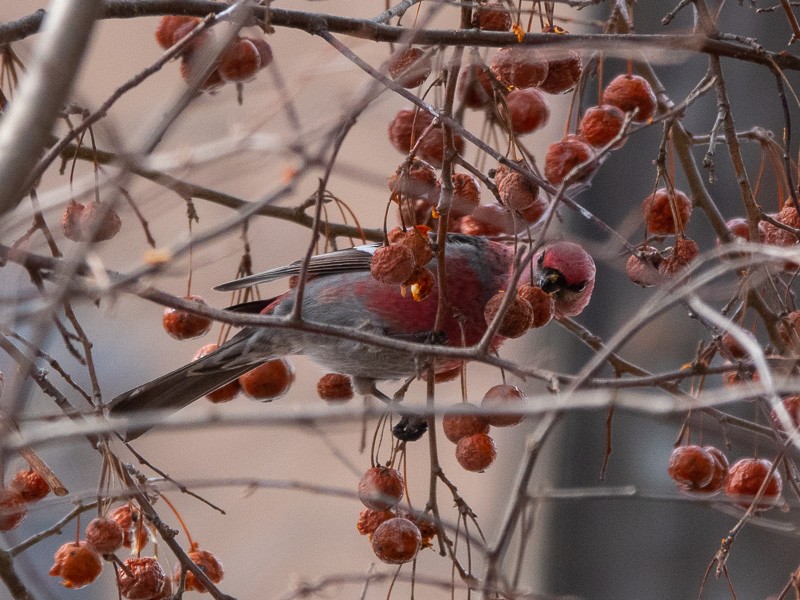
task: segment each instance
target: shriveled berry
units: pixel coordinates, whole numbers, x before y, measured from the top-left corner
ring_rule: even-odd
[[[217,558],[210,552],[196,548],[187,553],[190,559],[202,570],[212,583],[216,584],[223,580],[224,573],[223,566]],[[185,590],[190,591],[194,591],[203,592],[207,591],[205,585],[198,581],[195,575],[187,570]],[[176,565],[175,573],[176,579],[180,577],[180,565]]]
[[[176,30],[190,24],[192,28],[202,20],[196,17],[181,15],[166,15],[161,17],[155,32],[155,38],[159,45],[164,49],[170,48],[176,41]]]
[[[121,229],[122,223],[120,218],[116,211],[107,204],[95,201],[93,201],[86,205],[80,216],[80,226],[82,238],[85,241],[97,242],[110,240],[117,235]]]
[[[796,348],[800,348],[800,311],[796,310],[789,313],[784,317],[779,330],[782,340],[791,347]]]
[[[130,506],[126,504],[119,507],[108,513],[107,517],[118,524],[122,528],[124,535],[123,546],[127,548],[133,548],[134,534],[137,534],[137,550],[141,550],[146,544],[149,537],[148,530],[144,522],[140,523],[141,513],[137,510],[132,510]]]
[[[150,600],[162,593],[167,577],[163,569],[155,557],[131,557],[124,560],[127,570],[120,569],[118,576],[118,585],[120,594],[129,600]]]
[[[27,508],[25,500],[19,492],[12,489],[0,488],[0,531],[8,531],[14,529],[20,524],[27,514]]]
[[[509,31],[513,23],[508,7],[501,2],[491,2],[477,8],[474,12],[472,25],[480,30],[489,31]]]
[[[425,265],[433,258],[433,251],[427,236],[428,230],[427,226],[417,226],[404,231],[398,227],[388,232],[387,237],[391,244],[404,246],[410,250],[416,265]]]
[[[659,273],[663,276],[669,278],[679,273],[687,267],[691,261],[695,259],[699,253],[699,247],[695,241],[688,238],[683,237],[677,239],[670,255],[659,264]]]
[[[18,492],[24,501],[29,503],[36,502],[47,496],[50,492],[50,487],[42,476],[32,469],[17,471],[10,484],[10,488]]]
[[[381,561],[392,564],[402,564],[414,560],[421,546],[421,534],[417,525],[405,518],[395,517],[380,524],[372,535],[372,550]]]
[[[800,427],[800,395],[794,395],[782,399],[782,403],[790,418],[792,424],[795,428]],[[772,420],[776,427],[783,429],[783,425],[774,410],[771,413]]]
[[[317,392],[321,399],[331,402],[345,402],[353,398],[354,393],[351,378],[346,375],[335,373],[329,373],[320,378],[317,384]]]
[[[663,277],[659,271],[659,267],[663,259],[655,247],[646,246],[639,249],[641,256],[631,255],[626,262],[626,273],[633,283],[645,288],[652,287],[659,284],[663,281]]]
[[[213,36],[213,31],[206,29],[193,38],[185,47],[183,51],[183,56],[185,57],[197,51],[211,40]],[[172,45],[176,44],[181,41],[193,31],[202,20],[198,18],[192,18],[192,20],[188,20],[177,26],[174,30],[172,38]]]
[[[530,46],[513,46],[498,49],[491,61],[491,70],[501,83],[509,87],[522,88],[530,88],[538,86],[546,79],[548,71],[548,62],[538,50]]]
[[[506,427],[518,425],[524,420],[525,414],[517,409],[524,408],[528,397],[516,386],[505,384],[501,384],[492,387],[485,393],[480,407],[492,412],[485,416],[489,424],[496,427]],[[500,410],[504,412],[496,412]]]
[[[125,533],[120,525],[115,521],[107,517],[99,517],[90,521],[86,527],[85,533],[86,543],[94,550],[100,554],[104,555],[114,553],[122,547],[125,540]]]
[[[434,383],[442,383],[458,379],[463,371],[463,365],[459,364],[459,365],[437,369],[434,375]]]
[[[656,97],[649,83],[640,76],[623,74],[616,77],[608,84],[603,93],[603,102],[615,106],[626,113],[637,111],[632,120],[638,122],[645,122],[650,120],[655,113],[657,106]]]
[[[668,474],[678,485],[690,490],[695,490],[707,485],[713,477],[715,468],[715,460],[713,456],[701,447],[696,445],[689,445],[676,447],[669,458]]]
[[[480,185],[476,177],[467,173],[454,173],[452,179],[454,188],[453,197],[453,201],[451,209],[451,216],[461,216],[471,214],[476,207],[480,204]]]
[[[684,229],[689,222],[693,209],[691,200],[680,190],[675,189],[672,196],[666,188],[660,188],[643,200],[642,208],[648,232],[657,235],[674,235]],[[673,214],[673,210],[678,219],[677,226]]]
[[[227,402],[235,398],[241,392],[241,387],[237,379],[220,387],[206,395],[206,398],[213,403],[222,403]],[[214,342],[203,346],[194,355],[193,360],[197,360],[217,350],[220,346]]]
[[[66,206],[61,218],[61,227],[65,237],[73,241],[78,242],[83,241],[83,235],[81,227],[81,215],[85,208],[83,204],[73,200]]]
[[[749,508],[755,498],[759,489],[766,479],[772,465],[767,459],[746,458],[738,461],[730,467],[725,486],[726,495],[737,501],[742,508]],[[780,473],[776,470],[769,479],[761,500],[756,508],[767,509],[774,505],[782,491],[782,479]]]
[[[63,586],[67,588],[80,589],[93,582],[99,575],[102,569],[102,563],[100,555],[88,546],[86,541],[64,543],[56,552],[54,556],[54,563],[49,572],[50,576],[61,577]]]
[[[220,76],[225,82],[240,83],[252,79],[261,68],[261,56],[258,49],[254,43],[248,39],[241,38],[233,41],[229,47],[221,55],[217,70]]]
[[[480,433],[464,437],[457,442],[456,451],[456,458],[458,462],[465,470],[473,472],[479,472],[483,471],[493,463],[496,457],[496,449],[492,439],[488,434]]]
[[[503,164],[500,164],[495,171],[495,181],[497,188],[498,194],[504,206],[512,210],[523,211],[539,204],[539,187],[533,180]],[[543,204],[546,206],[546,200]]]
[[[501,320],[497,333],[503,337],[512,338],[516,338],[524,335],[530,327],[533,319],[533,312],[530,303],[525,299],[515,295],[513,299],[508,303],[507,309]],[[501,290],[491,298],[487,303],[484,310],[484,316],[487,324],[491,323],[499,311],[502,303],[505,297],[505,293]]]
[[[417,111],[410,109],[404,109],[399,111],[389,126],[388,132],[390,141],[400,152],[405,153],[409,152],[415,143],[426,131],[433,121],[433,117],[427,111]],[[441,165],[443,159],[444,147],[443,133],[441,127],[437,126],[424,137],[418,148],[418,155],[435,166]],[[462,153],[465,145],[463,139],[459,134],[454,134],[454,141],[457,152]]]
[[[530,133],[546,125],[550,113],[549,108],[542,94],[535,88],[514,89],[505,96],[505,100],[514,134],[520,135]]]
[[[485,71],[485,66],[481,64],[472,64],[462,67],[460,72],[456,91],[459,98],[467,108],[478,110],[494,104],[494,93],[492,83],[489,77]]]
[[[735,237],[740,238],[746,241],[750,241],[749,228],[747,219],[738,217],[740,218],[733,218],[726,222],[726,226]]]
[[[546,154],[544,172],[547,179],[552,185],[560,185],[574,168],[589,160],[594,155],[590,146],[576,137],[570,137],[558,142],[551,143]],[[586,165],[576,175],[576,180],[583,180],[597,167]]]
[[[469,409],[468,413],[455,413],[445,414],[442,419],[442,425],[443,431],[448,440],[456,444],[461,438],[478,433],[489,434],[490,426],[488,420],[483,416],[477,413],[477,406],[467,403],[463,403],[458,406],[464,409]]]
[[[730,332],[725,332],[720,339],[720,350],[724,357],[729,360],[746,359],[749,355],[745,349]],[[744,333],[755,342],[755,337],[748,331],[744,330]]]
[[[397,516],[409,520],[419,528],[421,536],[421,548],[425,548],[432,547],[432,541],[437,533],[437,528],[432,518],[427,514],[414,514],[405,510],[400,509]]]
[[[431,72],[432,68],[431,60],[422,49],[414,47],[411,47],[399,50],[391,56],[387,64],[387,69],[391,78],[404,88],[414,88],[419,86],[427,79]]]
[[[435,201],[434,197],[437,186],[437,175],[432,165],[415,157],[410,164],[402,163],[387,180],[390,191],[398,197],[424,200],[429,203]]]
[[[268,361],[240,376],[238,380],[242,390],[250,399],[268,402],[276,399],[287,393],[296,378],[292,365],[285,359],[280,358]]]
[[[396,517],[395,513],[390,510],[376,510],[365,508],[360,513],[356,526],[357,530],[362,535],[372,535],[380,524],[388,520]]]
[[[531,305],[533,313],[533,318],[530,327],[535,328],[542,327],[550,322],[554,314],[555,306],[555,302],[554,297],[543,290],[539,287],[528,284],[518,286],[517,295],[528,301]]]
[[[707,494],[714,494],[720,491],[724,485],[726,479],[728,475],[729,467],[728,459],[722,451],[716,447],[712,446],[705,446],[704,449],[714,460],[714,469],[712,477],[707,484],[695,490]]]
[[[358,494],[361,501],[366,507],[375,510],[389,510],[398,504],[404,495],[404,483],[402,474],[396,469],[382,466],[376,466],[367,470],[358,485]]]
[[[370,268],[372,276],[377,280],[382,283],[390,285],[397,285],[402,284],[410,278],[416,267],[412,251],[404,245],[394,244],[389,245],[381,247],[376,250],[372,258]]]
[[[577,83],[580,79],[582,71],[582,62],[580,54],[574,50],[568,50],[562,58],[553,58],[548,60],[548,71],[547,76],[543,82],[539,85],[539,89],[550,94],[558,94],[567,92],[574,88]],[[564,35],[568,33],[563,29],[551,26],[547,26],[542,32],[557,35]]]
[[[210,330],[212,323],[211,319],[201,315],[174,308],[168,307],[164,310],[162,320],[163,327],[169,335],[178,340],[195,338],[205,334]],[[206,304],[202,297],[195,295],[184,296],[184,300],[197,303],[205,306]]]
[[[619,134],[623,127],[625,115],[619,108],[609,104],[604,104],[600,106],[595,106],[588,109],[581,120],[579,127],[579,132],[590,145],[596,148],[601,148],[607,145]],[[626,143],[623,136],[613,147],[618,148]]]

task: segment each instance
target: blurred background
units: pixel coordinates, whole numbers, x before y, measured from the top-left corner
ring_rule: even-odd
[[[202,548],[212,551],[226,566],[222,590],[236,598],[280,598],[298,584],[340,575],[353,581],[327,588],[319,595],[332,598],[387,598],[387,582],[374,583],[363,595],[360,579],[371,569],[392,574],[393,568],[379,563],[355,526],[361,506],[357,499],[286,490],[203,485],[238,478],[296,481],[355,490],[370,454],[361,451],[362,425],[354,422],[317,428],[245,427],[176,431],[163,426],[133,444],[148,460],[225,510],[225,516],[178,492],[168,493]],[[558,489],[635,486],[636,497],[543,498],[535,503],[535,517],[521,571],[521,586],[546,597],[570,596],[598,599],[697,598],[703,573],[737,516],[681,496],[665,473],[680,419],[654,419],[618,411],[613,422],[613,450],[605,482],[599,478],[605,447],[605,410],[567,414],[545,445],[530,492],[535,497]],[[233,85],[198,97],[173,125],[156,151],[169,174],[253,201],[276,189],[299,161],[286,148],[293,142],[313,149],[327,129],[343,116],[372,80],[317,37],[282,28],[268,38],[286,87],[283,91],[267,71],[245,85],[240,105]],[[199,346],[218,340],[219,325],[202,339],[178,343],[161,329],[162,307],[125,294],[75,309],[91,341],[104,400],[188,362]],[[388,197],[385,180],[403,159],[386,139],[386,125],[406,101],[387,90],[361,116],[344,145],[328,189],[347,202],[365,227],[381,227]],[[638,206],[653,189],[660,125],[640,132],[612,156],[577,200],[635,244],[644,237]],[[158,17],[99,21],[74,91],[73,103],[93,109],[103,102],[118,86],[161,56],[153,36]],[[593,299],[579,321],[605,340],[653,293],[627,281],[621,249],[600,230],[566,210],[558,230],[588,246],[600,269]],[[443,467],[476,514],[490,544],[496,539],[526,438],[536,424],[533,420],[516,428],[493,431],[499,458],[486,473],[469,473],[460,468],[446,439],[439,444]],[[748,525],[738,538],[728,564],[738,598],[764,598],[779,592],[798,563],[797,535]],[[99,148],[119,152],[133,149],[184,85],[175,61],[122,97],[95,131]],[[71,508],[71,498],[96,494],[100,459],[84,440],[42,446],[41,454],[73,493],[65,499],[48,498],[34,507],[21,527],[3,537],[5,547],[49,526]],[[631,341],[622,354],[651,371],[667,370],[690,361],[706,332],[679,307],[657,319]],[[780,134],[784,125],[772,75],[764,68],[723,61],[738,130],[758,125]],[[73,524],[18,557],[18,567],[37,598],[103,599],[117,596],[110,569],[83,591],[66,590],[47,573],[55,550],[75,534]],[[555,322],[503,347],[502,357],[574,373],[593,354]],[[189,238],[186,202],[180,196],[135,177],[126,185],[161,248]],[[243,249],[240,229],[192,253],[192,290],[218,309],[232,300],[211,287],[234,277]],[[258,218],[248,229],[255,271],[282,265],[301,257],[309,241],[309,230],[286,221]],[[760,14],[729,2],[718,28],[756,38],[770,50],[782,49],[791,33],[781,12]],[[95,248],[105,267],[124,272],[140,264],[149,246],[132,211],[122,205],[123,230],[117,238]],[[706,71],[707,57],[654,52],[650,57],[670,97],[682,101]],[[48,221],[66,254],[79,251],[59,231],[58,222],[70,192],[67,178],[50,169],[39,190]],[[550,124],[523,140],[538,158],[564,133],[570,96],[549,96]],[[709,189],[726,218],[742,215],[741,202],[727,156],[721,147],[716,162],[718,182]],[[382,1],[284,1],[275,7],[373,17],[386,8]],[[301,357],[294,357],[297,380],[282,405],[319,405],[315,384],[324,371]],[[412,502],[421,509],[427,496],[428,450],[426,441],[408,446],[408,476]],[[185,294],[190,262],[183,258],[146,283],[176,295]],[[717,112],[711,93],[687,110],[684,127],[697,134],[709,133]],[[565,29],[593,32],[609,10],[608,2],[576,12],[563,10]],[[635,15],[637,32],[657,32],[670,3],[640,0]],[[468,366],[469,399],[475,402],[502,378],[496,368]],[[65,351],[60,336],[50,331],[44,346],[84,387],[90,385],[86,371]],[[196,159],[212,143],[235,143],[246,136],[278,150],[240,149],[197,164]],[[200,235],[231,214],[231,210],[196,199],[198,217],[191,234]],[[417,560],[417,574],[450,579],[450,560],[426,549]],[[358,55],[377,67],[389,56],[385,45],[339,36]],[[0,3],[0,23],[15,19],[47,5],[33,0]],[[11,265],[0,271],[5,291],[32,291],[26,272]],[[705,251],[715,240],[704,216],[697,210],[688,232]],[[54,415],[56,406],[35,388],[28,388],[27,415]],[[3,224],[3,243],[9,243],[29,226],[27,205]],[[317,179],[307,176],[283,205],[297,205],[316,191]],[[772,211],[777,207],[773,178],[765,177],[758,200]],[[444,383],[436,395],[445,404],[460,400],[459,382]],[[730,598],[727,584],[711,577],[703,598]],[[298,133],[283,113],[283,94],[291,98],[302,120]],[[418,585],[412,595],[419,600],[450,597],[448,590]],[[457,27],[458,9],[449,5],[433,21],[441,27]],[[752,440],[734,439],[729,459],[752,455]],[[74,187],[92,182],[92,164],[77,162]],[[442,516],[454,523],[457,515],[444,488],[439,488]],[[684,10],[667,30],[673,33],[691,30],[691,14]],[[25,63],[33,52],[36,36],[12,46]],[[753,177],[760,157],[758,146],[742,146]],[[218,411],[251,411],[252,402],[241,396]],[[625,69],[624,61],[611,57],[604,68],[608,79]],[[530,394],[545,392],[541,383],[510,379]],[[408,401],[424,401],[424,383],[413,384]],[[703,442],[723,445],[718,431],[709,426]],[[482,116],[468,112],[467,126],[480,133]],[[407,583],[397,583],[393,597],[411,597]],[[284,281],[264,287],[264,297],[283,291]],[[0,370],[11,374],[16,366],[3,354]],[[39,236],[26,247],[48,253]],[[168,550],[159,545],[161,563],[172,565]],[[5,323],[14,323],[13,307],[3,307]],[[175,526],[173,516],[159,503],[162,517]],[[435,4],[423,1],[420,20]],[[185,411],[209,411],[201,402]],[[686,189],[679,167],[675,184]],[[123,461],[136,461],[122,448]],[[14,327],[28,335],[25,322]]]

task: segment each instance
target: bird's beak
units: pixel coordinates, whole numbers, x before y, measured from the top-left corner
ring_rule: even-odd
[[[548,293],[558,292],[563,287],[561,273],[555,272],[550,272],[542,276],[539,281],[539,287],[544,291]]]

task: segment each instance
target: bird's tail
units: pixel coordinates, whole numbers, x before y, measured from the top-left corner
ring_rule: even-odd
[[[126,417],[151,411],[176,411],[237,378],[262,363],[276,357],[267,352],[251,352],[246,338],[237,336],[226,344],[205,356],[160,377],[117,396],[107,406],[112,417]],[[125,439],[129,441],[138,437],[149,429],[149,426],[136,428],[124,432]]]

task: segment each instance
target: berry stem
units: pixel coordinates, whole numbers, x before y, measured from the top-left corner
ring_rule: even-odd
[[[178,519],[179,523],[185,534],[189,543],[190,551],[195,550],[199,545],[194,541],[189,532],[188,528],[186,524],[182,518],[179,512],[173,504],[165,495],[161,494],[161,498],[167,505]]]

